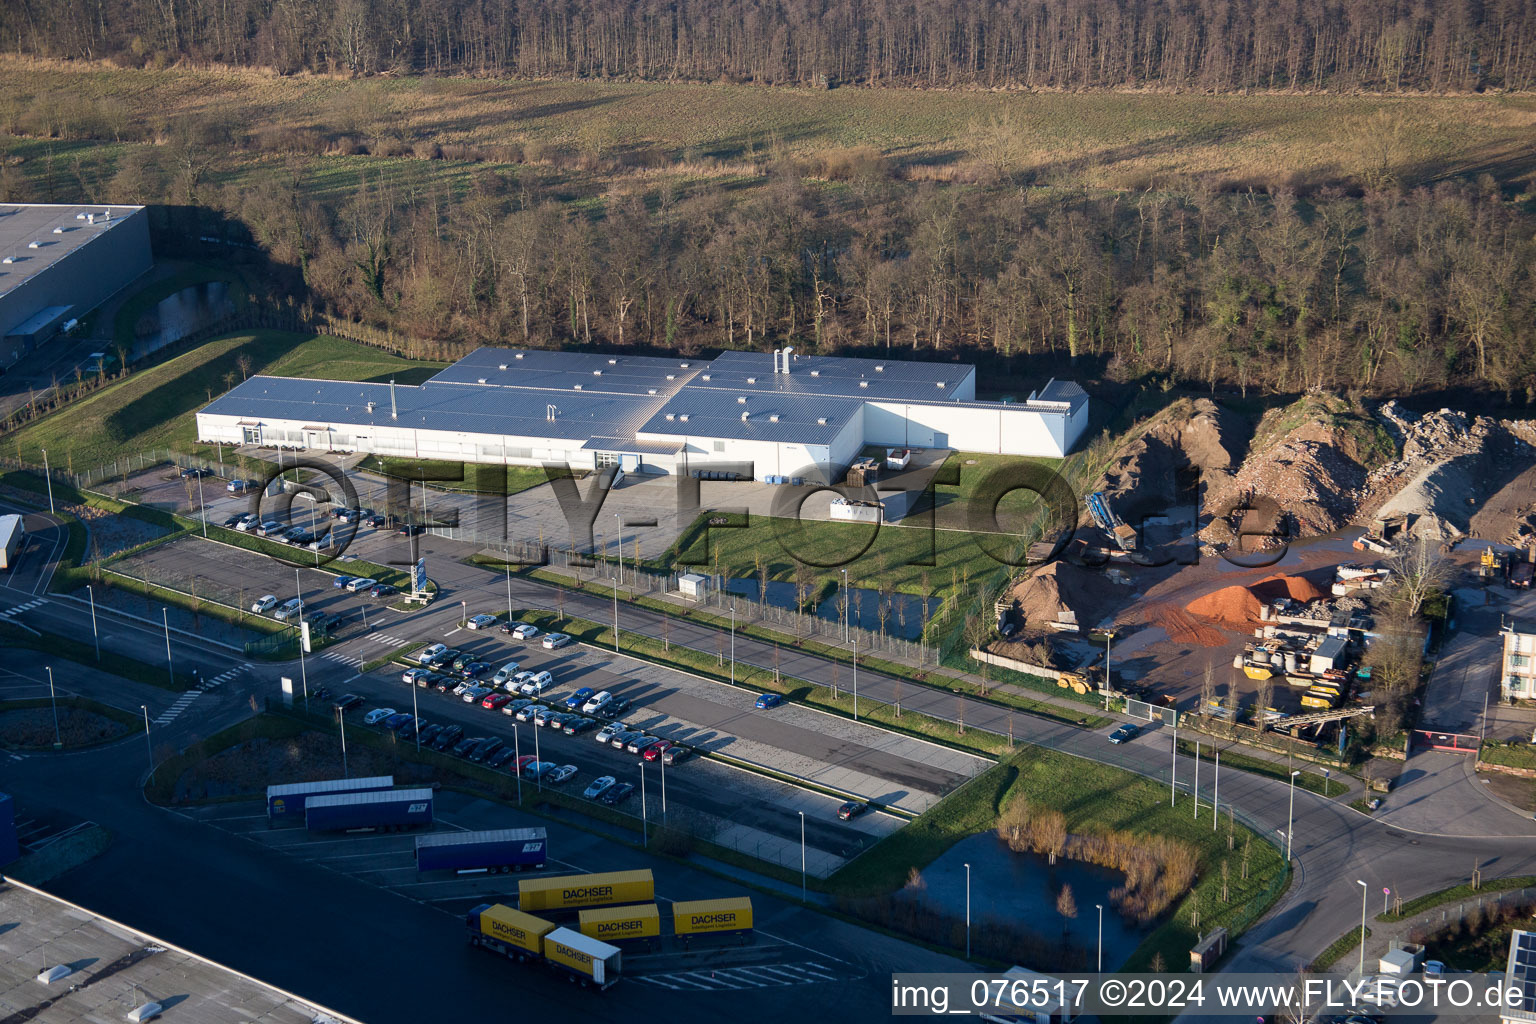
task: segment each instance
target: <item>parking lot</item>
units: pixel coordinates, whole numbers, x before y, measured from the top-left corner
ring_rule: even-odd
[[[449,871],[417,872],[413,852],[417,833],[312,834],[297,825],[269,829],[263,803],[251,802],[197,808],[184,812],[188,817],[240,836],[268,850],[328,868],[459,917],[478,904],[499,902],[517,906],[518,879],[628,868],[636,855],[588,833],[460,794],[440,791],[435,798],[433,833],[488,828],[543,826],[549,834],[550,857],[544,868],[511,875],[459,874]],[[624,974],[654,988],[688,991],[783,987],[843,981],[863,976],[864,967],[779,935],[760,916],[757,929],[745,945],[736,937],[704,938],[687,951],[668,935],[655,944],[633,944],[625,951]],[[665,879],[658,879],[657,900],[667,921],[673,900],[752,895],[736,884],[720,879],[708,893],[664,891]]]

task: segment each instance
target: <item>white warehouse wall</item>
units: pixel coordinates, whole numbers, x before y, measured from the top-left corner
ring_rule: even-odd
[[[967,451],[1034,456],[1060,457],[1069,449],[1065,442],[1065,416],[1042,412],[1024,405],[1013,404],[982,407],[943,403],[928,405],[870,402],[865,407],[865,435],[867,443],[889,446],[926,448],[946,447]]]

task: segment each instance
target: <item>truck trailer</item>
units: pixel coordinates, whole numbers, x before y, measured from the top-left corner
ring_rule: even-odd
[[[25,534],[23,517],[17,513],[0,516],[0,569],[8,570],[14,567],[15,560]]]
[[[750,932],[753,927],[753,913],[750,897],[734,897],[720,899],[677,902],[673,903],[674,932],[678,935],[690,935],[735,932],[739,933]]]
[[[621,952],[617,947],[501,904],[482,904],[471,910],[466,917],[466,931],[470,944],[491,950],[509,958],[522,961],[539,961],[586,986],[590,984],[604,990],[618,981],[622,970]]]
[[[310,831],[331,831],[365,829],[391,830],[430,825],[433,819],[433,790],[421,788],[329,795],[308,798],[306,806],[306,825]]]
[[[579,931],[586,936],[610,943],[632,939],[654,939],[660,936],[660,917],[658,905],[652,904],[587,909],[579,912]]]
[[[519,908],[525,911],[560,911],[621,904],[654,902],[655,897],[653,876],[649,869],[581,875],[556,876],[521,880],[519,884]]]
[[[273,785],[267,787],[267,813],[270,821],[281,819],[295,819],[304,815],[307,801],[310,797],[346,793],[375,791],[393,789],[394,783],[393,776],[381,776],[350,779],[335,779],[312,782]]]
[[[415,844],[417,871],[444,870],[501,872],[543,867],[547,854],[547,834],[543,827],[432,834],[418,837]]]

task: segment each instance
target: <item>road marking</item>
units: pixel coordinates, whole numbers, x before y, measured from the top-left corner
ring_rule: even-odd
[[[168,724],[181,714],[204,691],[200,690],[190,690],[183,693],[181,697],[154,720],[155,725],[163,726]]]
[[[392,647],[399,647],[411,642],[408,640],[399,638],[385,634],[376,633],[368,635],[367,639]]]
[[[232,680],[240,674],[245,669],[241,666],[236,666],[209,680],[204,681],[201,685],[201,689],[204,691],[212,690]]]
[[[11,760],[16,761],[21,761],[25,759],[24,755],[20,755],[15,753],[7,752]]]
[[[12,617],[31,610],[46,604],[46,600],[38,598],[16,606],[0,611],[0,618],[8,619]]]
[[[360,668],[364,663],[363,659],[351,655],[347,655],[331,651],[326,651],[319,656],[323,659],[355,668]]]

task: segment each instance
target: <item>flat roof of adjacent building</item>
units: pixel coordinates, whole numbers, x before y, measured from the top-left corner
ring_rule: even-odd
[[[11,258],[14,262],[0,264],[0,297],[13,290],[127,219],[128,215],[144,209],[138,206],[0,204],[0,259]],[[94,224],[88,223],[86,217],[94,217]]]
[[[205,959],[146,934],[35,889],[6,880],[0,883],[0,919],[8,923],[0,933],[0,1015],[9,1019],[37,1019],[59,1024],[85,1024],[124,1020],[129,1012],[149,1001],[170,1000],[165,1018],[192,1024],[240,1024],[258,1020],[268,1024],[309,1024],[323,1015],[344,1023],[352,1019]],[[46,985],[36,980],[45,959],[49,967],[62,964],[77,967],[69,976]]]

